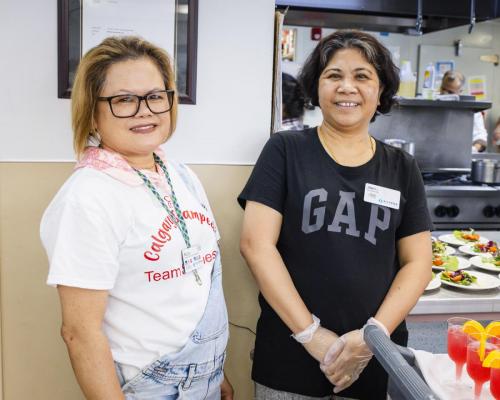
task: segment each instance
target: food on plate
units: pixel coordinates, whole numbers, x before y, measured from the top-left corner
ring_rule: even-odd
[[[500,268],[500,255],[497,255],[493,257],[482,257],[481,259],[482,263],[487,264],[491,264],[495,266],[496,267]]]
[[[461,240],[467,242],[475,242],[479,241],[480,237],[480,235],[476,233],[474,229],[470,229],[468,230],[457,230],[453,231],[453,235],[459,240]]]
[[[445,254],[446,249],[447,247],[445,243],[437,239],[432,241],[432,251],[434,255],[440,255]]]
[[[442,269],[454,271],[458,269],[459,263],[458,258],[454,256],[437,255],[433,255],[433,267],[444,268]]]
[[[475,243],[472,247],[473,251],[479,253],[483,253],[496,254],[498,251],[498,247],[497,243],[493,241],[490,241],[486,243]]]
[[[477,281],[477,277],[464,271],[465,270],[460,270],[454,271],[446,270],[441,273],[441,280],[465,286],[469,286]]]

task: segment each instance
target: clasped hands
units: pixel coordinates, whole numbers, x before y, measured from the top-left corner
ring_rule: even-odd
[[[337,393],[349,387],[357,380],[364,369],[371,359],[373,355],[366,344],[363,337],[363,328],[351,331],[339,337],[333,332],[323,327],[319,326],[312,336],[311,340],[303,345],[310,355],[320,362],[320,368],[330,382],[335,386],[334,393]],[[371,318],[368,323],[373,323]],[[377,320],[376,325],[381,325]],[[382,328],[386,331],[385,327]]]

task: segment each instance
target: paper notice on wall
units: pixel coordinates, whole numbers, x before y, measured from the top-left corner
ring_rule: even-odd
[[[469,94],[475,96],[476,101],[486,100],[487,95],[486,90],[486,76],[473,76],[469,77],[468,82]]]
[[[89,49],[101,43],[106,37],[113,36],[138,35],[166,50],[173,58],[174,54],[175,32],[175,0],[82,0],[82,21],[81,25],[82,55],[86,53]]]

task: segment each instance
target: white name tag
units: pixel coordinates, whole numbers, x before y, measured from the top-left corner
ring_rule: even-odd
[[[183,265],[186,273],[194,271],[203,266],[203,260],[201,254],[201,248],[199,245],[195,245],[188,248],[183,249],[182,252]]]
[[[400,191],[395,190],[372,184],[367,183],[365,184],[364,201],[374,204],[380,205],[395,209],[399,209],[400,201]]]

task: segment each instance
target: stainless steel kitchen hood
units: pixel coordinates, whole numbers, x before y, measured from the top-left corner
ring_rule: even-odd
[[[313,26],[338,29],[345,28],[361,29],[369,31],[375,31],[408,34],[416,34],[418,0],[276,0],[276,7],[281,10],[289,8],[284,21],[286,25]],[[437,1],[421,0],[422,20],[420,33],[426,33],[470,24],[471,20],[471,0],[443,0]],[[474,21],[479,22],[500,17],[500,0],[483,0],[472,2],[474,6]]]

